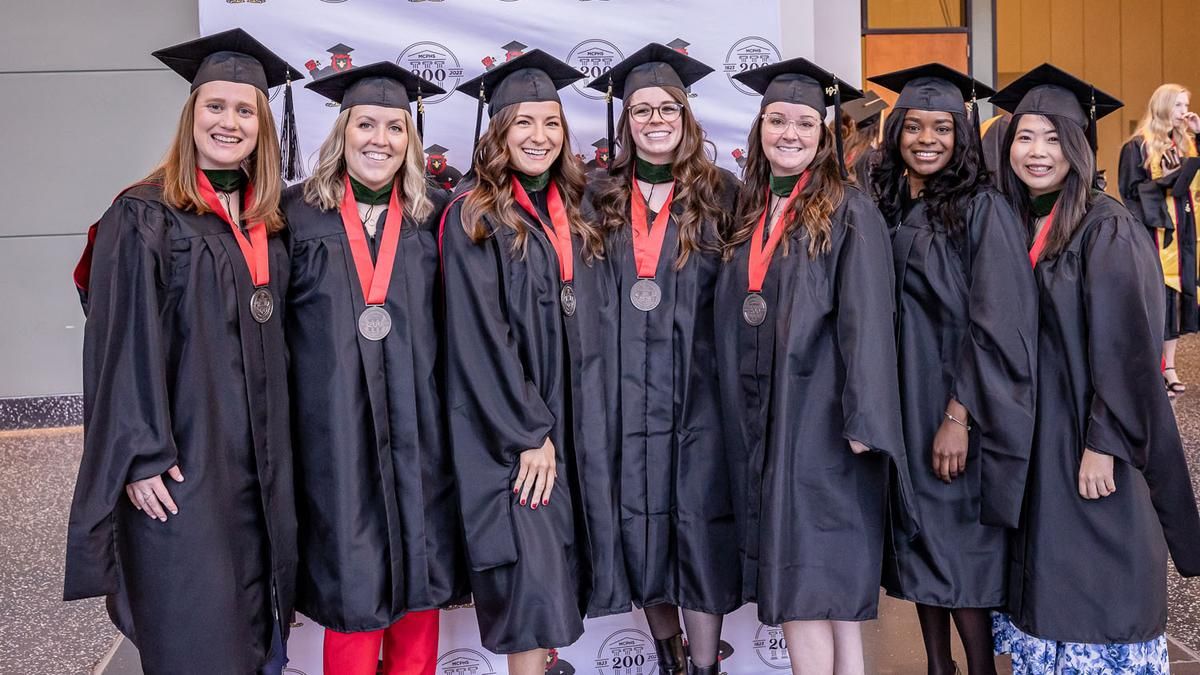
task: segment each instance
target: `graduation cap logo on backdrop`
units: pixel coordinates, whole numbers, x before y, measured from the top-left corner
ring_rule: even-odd
[[[607,138],[602,138],[593,142],[592,146],[595,150],[594,158],[585,163],[586,168],[590,169],[599,168],[608,168],[610,159],[610,151]]]
[[[676,38],[665,45],[684,55],[688,55],[687,48],[691,43],[681,38]]]
[[[747,161],[747,156],[744,148],[739,147],[731,151],[731,156],[734,158],[735,162],[739,168],[744,168]]]
[[[407,46],[396,59],[396,63],[422,78],[434,83],[447,92],[444,94],[427,98],[424,103],[429,104],[438,103],[451,96],[455,88],[460,84],[465,72],[456,55],[443,44],[429,41],[420,41]]]
[[[760,94],[742,83],[734,79],[736,75],[774,64],[782,59],[781,52],[777,46],[764,38],[753,36],[748,36],[735,41],[728,51],[723,66],[723,71],[735,89],[744,94],[750,96],[758,97]]]
[[[501,64],[509,61],[524,54],[524,50],[529,46],[515,40],[501,46],[501,49],[505,50],[505,56],[502,61],[490,55],[488,55],[481,59],[481,62],[488,71]]]
[[[573,84],[573,90],[589,99],[602,100],[606,97],[603,93],[590,90],[586,87],[586,80],[593,79],[609,71],[613,65],[623,60],[625,56],[617,46],[611,42],[601,39],[589,39],[581,42],[572,49],[565,60],[568,64],[577,69],[585,79]]]
[[[310,59],[305,63],[305,67],[314,80],[336,73],[346,71],[353,67],[352,59],[350,53],[355,49],[340,42],[325,50],[330,53],[330,65],[322,67],[318,59]]]
[[[449,165],[446,155],[450,150],[436,143],[425,148],[426,157],[426,176],[445,189],[453,189],[462,177],[462,173],[457,169]]]

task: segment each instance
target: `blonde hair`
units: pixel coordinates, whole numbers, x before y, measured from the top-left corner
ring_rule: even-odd
[[[280,150],[275,126],[268,99],[262,91],[255,88],[258,128],[255,148],[242,163],[242,168],[249,176],[254,189],[254,198],[241,216],[247,221],[263,221],[269,234],[283,230],[284,222],[279,207],[282,188]],[[212,211],[200,194],[196,174],[197,166],[194,136],[195,108],[199,93],[198,89],[188,97],[181,114],[174,139],[164,158],[145,180],[149,182],[161,183],[163,199],[170,207],[203,215]]]
[[[1167,83],[1158,87],[1150,98],[1145,113],[1131,137],[1142,141],[1145,155],[1145,168],[1153,172],[1159,165],[1164,155],[1173,144],[1173,139],[1184,142],[1179,145],[1186,152],[1190,146],[1186,141],[1186,135],[1180,134],[1176,138],[1176,132],[1172,120],[1173,109],[1179,96],[1185,94],[1190,95],[1189,90],[1179,84]]]
[[[351,113],[353,106],[341,112],[336,119],[332,129],[319,149],[317,162],[311,177],[304,184],[304,199],[308,204],[326,211],[338,209],[344,196],[345,185],[343,177],[347,170],[345,159],[345,137]],[[400,187],[406,213],[415,221],[422,222],[432,213],[434,206],[427,194],[428,184],[426,180],[422,141],[417,133],[412,116],[407,109],[398,109],[408,132],[408,141],[403,162],[399,172],[401,176]]]

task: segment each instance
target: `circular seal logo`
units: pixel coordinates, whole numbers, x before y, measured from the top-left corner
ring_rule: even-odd
[[[397,65],[404,67],[421,77],[436,84],[447,92],[443,95],[424,99],[426,104],[440,103],[451,95],[460,82],[464,72],[456,56],[447,47],[434,42],[424,41],[412,44],[405,48],[396,60]]]
[[[791,671],[790,660],[782,628],[777,626],[772,626],[761,624],[756,633],[752,645],[757,655],[764,664],[773,669]]]
[[[436,668],[439,675],[495,675],[495,670],[488,659],[480,652],[471,649],[459,648],[445,653],[438,660]]]
[[[640,630],[632,629],[622,629],[608,636],[600,646],[594,664],[599,675],[654,675],[658,672],[657,657],[651,637]]]
[[[734,43],[728,52],[723,66],[723,70],[730,82],[738,91],[751,96],[759,96],[758,93],[732,78],[735,75],[775,63],[781,59],[780,50],[771,41],[755,36],[748,36],[740,39]]]
[[[589,99],[600,100],[605,99],[605,93],[589,89],[586,85],[592,80],[611,70],[612,66],[624,59],[622,52],[611,42],[601,39],[588,39],[576,45],[569,53],[566,61],[580,72],[585,78],[572,84],[572,88],[578,93]]]

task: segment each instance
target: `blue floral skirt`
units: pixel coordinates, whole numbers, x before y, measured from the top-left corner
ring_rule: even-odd
[[[1059,642],[1033,637],[1018,629],[1006,614],[993,612],[992,617],[995,653],[1011,655],[1014,675],[1168,675],[1169,661],[1165,634],[1147,642],[1127,644],[1094,644]]]

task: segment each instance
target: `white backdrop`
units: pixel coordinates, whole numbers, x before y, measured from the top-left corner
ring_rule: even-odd
[[[743,148],[748,127],[758,107],[758,96],[731,81],[730,74],[780,60],[780,3],[776,0],[383,0],[199,0],[200,32],[205,35],[241,26],[301,70],[320,76],[339,69],[386,59],[418,72],[449,91],[483,71],[486,61],[504,62],[508,43],[518,41],[546,51],[589,73],[589,78],[563,91],[564,106],[571,126],[573,151],[590,160],[594,143],[606,134],[603,96],[581,85],[648,42],[684,41],[688,53],[717,70],[692,88],[694,109],[715,145],[717,162],[735,171],[734,149]],[[653,642],[641,611],[587,622],[585,635],[575,644],[560,650],[548,671],[554,675],[653,675],[657,672]],[[725,621],[724,670],[730,673],[776,673],[790,669],[780,630],[757,622],[754,606],[744,607]],[[473,610],[465,608],[442,612],[438,675],[506,675],[505,659],[481,648]],[[469,163],[476,104],[471,96],[455,93],[427,100],[425,146],[443,145],[450,165],[465,171]],[[308,169],[339,108],[302,86],[307,80],[293,85],[302,156]],[[289,644],[291,675],[321,674],[321,628],[302,616]],[[792,32],[813,35],[820,29],[807,24]],[[273,104],[278,112],[284,97],[273,91]]]

